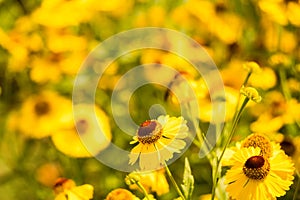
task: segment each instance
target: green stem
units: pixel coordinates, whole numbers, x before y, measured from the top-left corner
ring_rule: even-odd
[[[279,67],[279,74],[281,86],[283,94],[286,99],[286,100],[290,100],[291,98],[290,92],[288,87],[286,83],[287,82],[286,80],[286,76],[285,71],[283,67]]]
[[[216,189],[219,179],[218,180],[221,170],[220,171],[221,166],[221,162],[224,155],[226,149],[231,141],[231,140],[233,136],[239,120],[243,111],[250,99],[246,97],[241,106],[241,107],[235,117],[233,123],[231,130],[224,147],[223,148],[219,158],[217,158],[215,171],[214,169],[213,172],[213,182],[212,195],[211,199],[214,200],[216,192]]]
[[[138,180],[135,184],[141,189],[145,196],[147,200],[151,200],[150,199],[149,195],[146,190],[143,186]]]
[[[182,193],[180,189],[172,175],[171,172],[168,167],[167,163],[165,161],[165,166],[167,174],[169,177],[179,196],[183,199],[181,200],[186,200],[186,199]]]
[[[250,77],[252,73],[253,72],[248,72],[248,73],[242,85],[245,86],[246,86]]]
[[[293,200],[296,200],[297,199],[297,195],[299,190],[300,184],[300,175],[298,171],[296,169],[296,173],[298,178],[297,183],[293,197]]]

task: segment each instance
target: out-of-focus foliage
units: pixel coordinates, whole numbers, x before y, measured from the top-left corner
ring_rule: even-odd
[[[185,33],[204,47],[217,65],[224,81],[226,96],[226,122],[230,122],[234,115],[239,97],[239,91],[248,73],[243,67],[244,61],[256,61],[262,69],[257,73],[253,73],[248,81],[251,87],[255,87],[263,98],[259,104],[249,103],[233,138],[233,143],[244,138],[252,132],[264,133],[272,140],[282,144],[282,148],[292,157],[298,172],[300,171],[300,148],[299,144],[300,130],[300,1],[270,0],[189,0],[185,1],[173,0],[130,0],[126,1],[116,0],[107,1],[87,0],[0,0],[0,188],[1,200],[20,199],[55,199],[53,188],[58,177],[64,177],[74,180],[77,185],[91,184],[94,189],[93,199],[104,199],[112,190],[117,189],[111,196],[120,191],[129,196],[143,198],[143,194],[125,184],[126,173],[116,171],[102,164],[90,155],[81,144],[75,128],[72,110],[72,96],[73,82],[80,67],[89,52],[108,37],[125,30],[150,26],[170,28]],[[119,78],[130,69],[140,64],[153,63],[165,64],[181,72],[186,78],[196,92],[201,109],[200,114],[200,128],[205,130],[211,118],[211,100],[205,82],[187,61],[171,53],[149,49],[137,51],[118,59],[110,65],[101,78],[96,95],[96,103],[97,117],[108,140],[129,151],[132,147],[129,143],[132,138],[122,133],[113,120],[110,101],[112,91]],[[145,85],[137,90],[130,100],[130,113],[134,121],[139,125],[149,118],[148,111],[153,104],[162,104],[170,116],[180,116],[180,110],[176,97],[165,88],[157,85]],[[195,185],[192,199],[199,199],[201,195],[211,193],[212,181],[210,164],[207,159],[199,159],[199,150],[193,143],[182,157],[169,167],[175,179],[181,180],[184,169],[184,157],[188,157]],[[178,197],[174,188],[170,187],[170,193],[160,192],[151,185],[149,191],[158,199],[168,200]],[[93,134],[93,128],[85,126],[90,119],[89,115],[82,114],[83,121],[75,121],[84,134]],[[154,73],[166,82],[170,82],[175,78],[165,76],[154,69],[149,74],[149,80]],[[104,151],[107,143],[101,141],[101,147],[96,145],[92,154]],[[293,184],[284,198],[292,199],[297,184]],[[173,89],[181,90],[182,85],[175,85]],[[134,194],[117,188],[131,189]],[[300,178],[296,176],[295,183]]]

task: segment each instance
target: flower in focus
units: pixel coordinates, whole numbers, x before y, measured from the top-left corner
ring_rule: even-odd
[[[148,193],[156,192],[157,195],[160,196],[169,192],[169,185],[166,179],[163,168],[162,170],[161,168],[160,170],[158,170],[150,172],[135,172],[136,175],[138,175],[140,180],[138,181],[141,183]],[[130,189],[138,189],[138,188],[135,184],[131,184],[130,187]]]
[[[157,120],[148,120],[142,123],[138,129],[135,135],[131,144],[139,143],[131,150],[130,157],[129,164],[133,165],[139,158],[139,165],[142,170],[152,170],[160,168],[167,161],[173,157],[173,153],[180,153],[180,150],[184,148],[186,144],[184,140],[188,135],[188,128],[185,120],[181,117],[172,117],[166,116],[159,116]]]
[[[54,133],[68,122],[72,117],[72,105],[70,100],[66,98],[61,96],[55,92],[51,91],[45,91],[40,94],[31,96],[27,98],[23,104],[19,113],[18,120],[23,123],[17,123],[17,129],[21,131],[24,135],[35,138],[41,138],[49,136]]]
[[[69,156],[76,157],[90,157],[98,153],[107,147],[110,144],[111,136],[112,138],[110,129],[109,120],[105,113],[99,108],[92,105],[82,104],[74,106],[74,117],[67,126],[55,132],[51,137],[53,142],[57,149]],[[73,122],[74,119],[75,125]]]
[[[139,200],[139,198],[138,198],[129,191],[125,189],[119,188],[117,189],[115,189],[112,191],[107,195],[105,200]]]
[[[231,160],[233,167],[227,171],[225,178],[225,183],[229,185],[226,188],[226,190],[233,199],[254,200],[268,199],[272,199],[285,195],[287,189],[288,191],[290,186],[293,182],[294,167],[292,162],[288,156],[281,150],[273,152],[272,156],[268,158],[261,154],[261,149],[258,147],[254,148],[252,146],[248,148],[242,148],[233,155]]]
[[[252,87],[245,87],[243,85],[240,91],[240,93],[244,95],[247,98],[257,103],[259,103],[262,99],[262,97],[261,97],[256,89]]]
[[[56,182],[53,189],[56,195],[55,200],[88,200],[93,198],[93,191],[94,189],[92,185],[86,184],[80,186],[76,186],[75,182],[73,180],[64,178],[59,178]]]

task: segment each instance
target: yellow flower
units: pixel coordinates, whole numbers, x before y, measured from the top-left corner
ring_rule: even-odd
[[[282,94],[276,90],[271,92],[267,93],[264,99],[264,104],[258,104],[251,108],[251,112],[254,116],[258,117],[257,120],[252,123],[250,127],[253,132],[260,132],[269,133],[276,132],[286,124],[293,123],[300,120],[300,104],[297,100],[292,98],[288,101],[286,101]]]
[[[300,136],[298,136],[296,137],[291,139],[286,137],[283,138],[280,142],[281,149],[283,149],[287,155],[291,157],[295,165],[296,170],[299,172],[300,172]]]
[[[58,178],[53,188],[56,195],[55,200],[89,200],[93,198],[93,191],[94,189],[92,185],[86,184],[80,186],[76,186],[75,182],[73,180],[64,178]]]
[[[277,81],[276,73],[270,68],[265,67],[261,69],[261,73],[257,74],[252,74],[249,80],[249,84],[253,86],[253,87],[262,88],[263,90],[267,90],[274,87],[276,85]]]
[[[300,25],[300,7],[299,2],[288,2],[287,9],[287,16],[289,20],[291,23],[292,24],[299,27]]]
[[[234,89],[235,88],[225,86],[225,106],[220,106],[219,109],[220,112],[225,112],[225,120],[225,121],[229,121],[233,116],[235,112],[236,105],[238,98],[238,90]],[[223,122],[220,120],[223,120],[220,116],[218,119],[218,115],[214,116],[214,118],[212,118],[212,111],[213,113],[211,98],[206,88],[207,95],[203,97],[198,99],[199,109],[200,119],[206,122],[218,123]],[[220,109],[225,109],[225,111],[224,111]]]
[[[139,12],[137,16],[136,17],[134,24],[137,27],[143,27],[147,26],[160,27],[164,26],[166,17],[165,18],[166,12],[166,11],[163,7],[159,6],[152,6],[145,11]]]
[[[201,195],[199,198],[199,200],[211,200],[211,196],[213,195],[210,194],[203,194],[205,195]],[[216,200],[218,200],[218,198],[213,199]]]
[[[284,3],[284,1],[280,0],[275,1],[273,0],[261,0],[257,3],[259,4],[259,8],[265,13],[268,18],[277,23],[281,25],[285,25],[289,22],[288,21],[286,14],[286,11]]]
[[[162,167],[164,163],[173,157],[173,153],[179,153],[184,148],[186,144],[184,140],[188,135],[188,128],[185,120],[181,117],[171,117],[167,116],[159,116],[157,120],[148,120],[142,123],[136,133],[131,144],[138,143],[131,151],[129,158],[129,164],[133,165],[139,158],[139,165],[142,170],[154,170]]]
[[[84,1],[76,1],[54,0],[44,0],[39,8],[36,9],[31,15],[34,22],[45,26],[57,28],[63,28],[69,26],[75,26],[82,22],[84,22],[88,20],[93,16],[93,12],[91,12],[91,10],[86,9],[86,5]],[[48,17],[51,16],[50,18]]]
[[[21,108],[18,118],[19,122],[17,125],[17,129],[27,136],[35,138],[41,138],[46,137],[54,133],[68,122],[72,117],[72,105],[70,100],[66,98],[61,96],[55,92],[51,91],[45,91],[40,94],[31,96],[26,99]]]
[[[116,189],[112,191],[107,195],[105,200],[139,200],[139,198],[138,198],[129,191],[125,189],[119,188],[117,189]]]
[[[241,95],[242,94],[247,98],[257,103],[259,103],[262,99],[258,92],[255,88],[251,87],[245,87],[243,85],[240,91]]]
[[[243,68],[249,72],[250,73],[259,73],[261,72],[261,68],[260,67],[257,63],[253,61],[248,61],[250,62],[246,62],[243,64]]]
[[[56,148],[67,155],[74,157],[90,157],[95,155],[106,148],[110,143],[112,135],[110,129],[109,120],[105,113],[99,108],[92,105],[82,104],[74,106],[75,117],[71,119],[69,124],[61,129],[56,131],[51,137],[54,144]],[[94,111],[96,115],[96,120],[94,117]],[[75,119],[75,125],[73,122]],[[99,125],[100,131],[98,128]]]
[[[155,193],[159,196],[165,194],[169,192],[169,185],[166,179],[164,169],[159,169],[161,170],[158,170],[150,172],[133,172],[137,175],[138,175],[140,180],[138,181],[141,183],[148,193],[157,192]],[[137,189],[139,188],[135,185],[130,185],[130,189]]]
[[[55,183],[56,181],[60,176],[61,169],[59,165],[55,163],[46,163],[40,166],[39,166],[36,172],[36,178],[38,181],[39,182],[46,186],[51,187],[56,184]]]
[[[289,188],[293,181],[294,168],[292,162],[288,156],[281,150],[274,151],[271,157],[269,158],[264,157],[261,153],[261,149],[258,147],[254,148],[252,146],[248,148],[242,148],[238,151],[232,156],[231,162],[233,166],[227,172],[225,176],[225,184],[228,184],[226,190],[231,198],[238,200],[252,200],[273,199],[276,197],[283,196]]]

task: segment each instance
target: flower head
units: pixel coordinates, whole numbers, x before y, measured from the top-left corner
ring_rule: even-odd
[[[261,68],[260,67],[256,62],[252,61],[248,62],[247,62],[243,64],[243,68],[249,72],[250,73],[259,73],[261,72]]]
[[[169,192],[169,185],[166,179],[165,174],[165,170],[163,169],[158,170],[149,172],[133,172],[131,173],[126,177],[130,178],[131,182],[133,182],[137,180],[139,181],[148,193],[157,192],[155,193],[159,196],[165,194]],[[138,187],[134,184],[130,184],[130,189],[138,189]]]
[[[294,170],[293,164],[290,158],[281,150],[275,149],[269,159],[260,152],[262,152],[261,148],[251,146],[247,148],[242,148],[235,152],[231,158],[232,168],[227,171],[225,178],[225,183],[228,184],[226,190],[233,199],[253,200],[268,199],[273,199],[276,197],[283,196],[289,188],[292,183]]]
[[[261,150],[261,155],[262,155],[268,158],[272,155],[273,149],[271,143],[271,142],[267,137],[262,134],[256,133],[249,135],[242,143],[241,147],[246,147],[244,148],[253,147],[259,147]]]
[[[259,103],[262,99],[262,97],[261,97],[256,89],[252,87],[245,87],[243,86],[240,91],[241,95],[242,93],[247,98],[257,103]]]
[[[120,188],[112,190],[108,195],[107,195],[105,200],[139,200],[139,198],[138,198],[129,191],[125,189]]]
[[[55,200],[88,200],[93,198],[93,191],[94,189],[92,185],[86,184],[80,186],[76,186],[75,182],[73,180],[64,178],[58,178],[53,188],[54,191],[56,195]]]
[[[280,142],[280,146],[282,150],[284,150],[287,155],[291,157],[295,165],[296,170],[299,172],[300,172],[300,136],[298,136],[292,139],[285,137]]]
[[[74,119],[72,118],[69,124],[54,133],[51,138],[56,148],[65,154],[74,157],[90,157],[97,154],[108,146],[112,137],[108,118],[104,112],[100,108],[93,105],[85,104],[79,104],[74,107]]]
[[[23,134],[30,137],[35,138],[41,138],[46,137],[54,133],[59,129],[64,126],[66,122],[72,118],[72,105],[70,100],[66,98],[61,96],[55,92],[51,91],[45,91],[37,95],[33,95],[27,98],[22,105],[21,109],[17,117],[22,123],[18,123],[16,128]]]
[[[160,168],[160,166],[173,157],[173,152],[180,153],[180,150],[184,148],[186,144],[184,140],[188,134],[188,128],[185,120],[181,117],[177,117],[161,116],[156,120],[148,120],[142,123],[136,133],[131,144],[138,143],[132,150],[129,156],[129,164],[133,165],[138,159],[141,170],[152,170]]]

